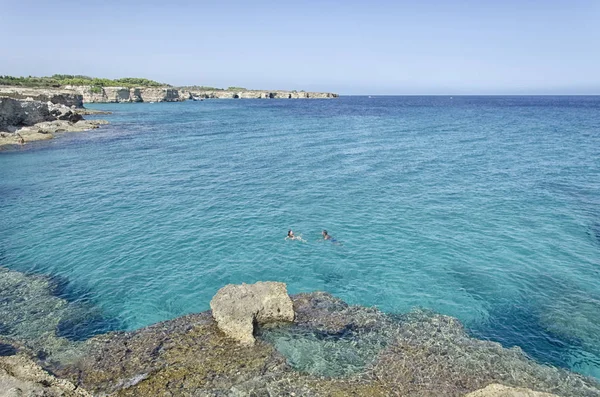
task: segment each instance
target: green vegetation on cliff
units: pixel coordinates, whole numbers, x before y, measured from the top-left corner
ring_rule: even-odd
[[[200,86],[195,85],[191,86],[187,86],[179,87],[179,88],[192,91],[226,91],[222,88],[220,88],[209,86]]]
[[[250,91],[247,89],[248,88],[231,86],[226,89],[209,86],[201,86],[193,85],[195,86],[190,86],[180,87],[180,88],[192,91]]]
[[[57,88],[68,85],[91,86],[99,91],[101,87],[126,87],[130,88],[137,87],[162,87],[170,85],[143,78],[125,78],[115,79],[97,78],[80,75],[70,75],[56,74],[49,77],[36,77],[32,76],[24,77],[0,76],[0,85],[4,85],[30,87],[55,87]]]

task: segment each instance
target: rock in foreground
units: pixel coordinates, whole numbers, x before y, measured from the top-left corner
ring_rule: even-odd
[[[82,345],[80,359],[62,364],[49,359],[45,362],[53,372],[96,395],[133,396],[438,396],[458,397],[495,383],[565,396],[600,397],[600,387],[596,381],[561,369],[541,365],[529,359],[518,349],[504,349],[499,344],[470,338],[457,319],[428,312],[414,312],[398,317],[392,317],[372,309],[348,305],[326,293],[295,295],[292,300],[299,313],[293,324],[274,327],[283,336],[272,344],[262,336],[271,326],[260,327],[259,336],[253,345],[239,343],[223,334],[209,312],[185,316],[132,332],[112,333],[92,338]],[[332,363],[343,364],[357,354],[364,356],[363,366],[344,376],[321,374]],[[305,358],[320,367],[322,371],[315,371],[300,361]],[[512,397],[550,397],[543,394],[507,394]],[[502,386],[493,386],[484,392],[503,392]],[[327,311],[335,319],[331,324],[327,319]],[[510,392],[533,393],[521,388]],[[378,350],[373,348],[378,339],[381,343]]]
[[[253,335],[255,323],[261,324],[278,321],[294,321],[293,303],[287,293],[286,284],[277,282],[258,282],[254,284],[228,285],[220,289],[210,302],[212,313],[220,329],[228,336],[244,344],[253,344],[255,340]]]
[[[7,357],[0,357],[0,397],[27,396],[60,397],[91,397],[91,394],[82,389],[76,387],[69,381],[52,376],[31,360],[23,356],[14,355]]]
[[[473,391],[480,393],[469,396],[550,397],[530,390],[566,397],[600,397],[600,386],[597,381],[559,368],[542,365],[531,360],[518,348],[506,349],[497,343],[471,338],[457,319],[426,311],[415,311],[400,315],[389,315],[372,308],[350,305],[324,291],[291,296],[295,318],[293,323],[274,323],[259,325],[254,344],[242,344],[223,333],[210,311],[188,315],[130,332],[114,332],[85,338],[67,339],[67,335],[82,334],[76,329],[92,312],[60,297],[60,285],[38,275],[26,274],[0,269],[0,317],[0,355],[9,356],[0,360],[0,392],[17,387],[24,391],[22,395],[63,395],[82,389],[98,396],[440,396],[462,397]],[[72,383],[63,394],[49,394],[50,388],[59,383],[29,361],[17,357],[33,357],[40,366],[58,378]],[[244,296],[254,298],[254,294],[221,293],[223,304],[227,306],[226,296],[231,297],[239,310],[243,310]],[[282,285],[275,284],[276,293],[265,296],[288,298]],[[277,312],[278,304],[262,302],[268,313]],[[36,377],[27,378],[33,367]],[[46,387],[39,394],[37,387]]]

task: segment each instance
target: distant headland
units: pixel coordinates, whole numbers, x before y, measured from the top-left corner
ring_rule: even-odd
[[[100,78],[78,75],[68,75],[56,74],[49,77],[24,77],[0,76],[0,86],[4,86],[0,95],[6,95],[10,90],[17,93],[23,88],[53,90],[61,90],[82,95],[83,103],[99,103],[106,102],[110,103],[127,102],[177,102],[189,100],[218,99],[311,99],[337,98],[339,94],[327,92],[312,92],[292,90],[257,90],[238,87],[219,88],[204,86],[184,86],[178,87],[143,78],[128,78],[112,79]]]
[[[85,131],[98,128],[107,122],[103,120],[84,120],[83,115],[108,113],[83,108],[85,103],[157,102],[180,102],[189,100],[220,99],[319,99],[339,97],[336,93],[274,90],[251,90],[240,87],[229,87],[225,89],[202,86],[193,86],[177,87],[143,78],[131,78],[109,79],[75,75],[57,75],[47,77],[24,77],[0,76],[0,149],[4,146],[23,145],[32,141],[52,139],[56,133]]]

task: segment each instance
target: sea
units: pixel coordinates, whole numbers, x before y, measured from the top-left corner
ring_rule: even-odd
[[[94,117],[108,120],[111,124],[92,131],[60,135],[53,139],[0,151],[0,266],[15,271],[64,279],[63,294],[70,303],[85,299],[101,312],[103,320],[76,329],[75,340],[110,330],[132,330],[185,314],[208,310],[211,297],[225,284],[273,280],[285,282],[290,294],[320,290],[329,292],[353,305],[373,306],[387,313],[406,313],[418,307],[458,318],[473,337],[499,342],[506,347],[518,346],[534,360],[600,378],[600,96],[343,96],[337,99],[289,100],[211,100],[170,103],[93,104],[86,107],[113,113]],[[303,240],[285,240],[289,229]],[[326,230],[336,241],[323,240],[322,231]]]

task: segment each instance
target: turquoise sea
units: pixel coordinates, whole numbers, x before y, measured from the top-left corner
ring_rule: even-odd
[[[69,337],[80,339],[111,329],[131,330],[188,313],[208,310],[211,297],[225,284],[269,280],[286,281],[290,293],[326,290],[353,304],[376,306],[385,312],[402,313],[419,306],[459,318],[474,336],[521,348],[534,359],[600,378],[600,97],[343,97],[332,100],[212,100],[178,103],[98,104],[87,107],[112,111],[109,126],[0,152],[0,265],[16,271],[46,274],[64,281],[61,294],[72,302],[84,300],[101,309],[102,316],[77,327]],[[306,242],[284,240],[289,228],[302,235]],[[321,229],[326,229],[340,244],[320,240]]]

